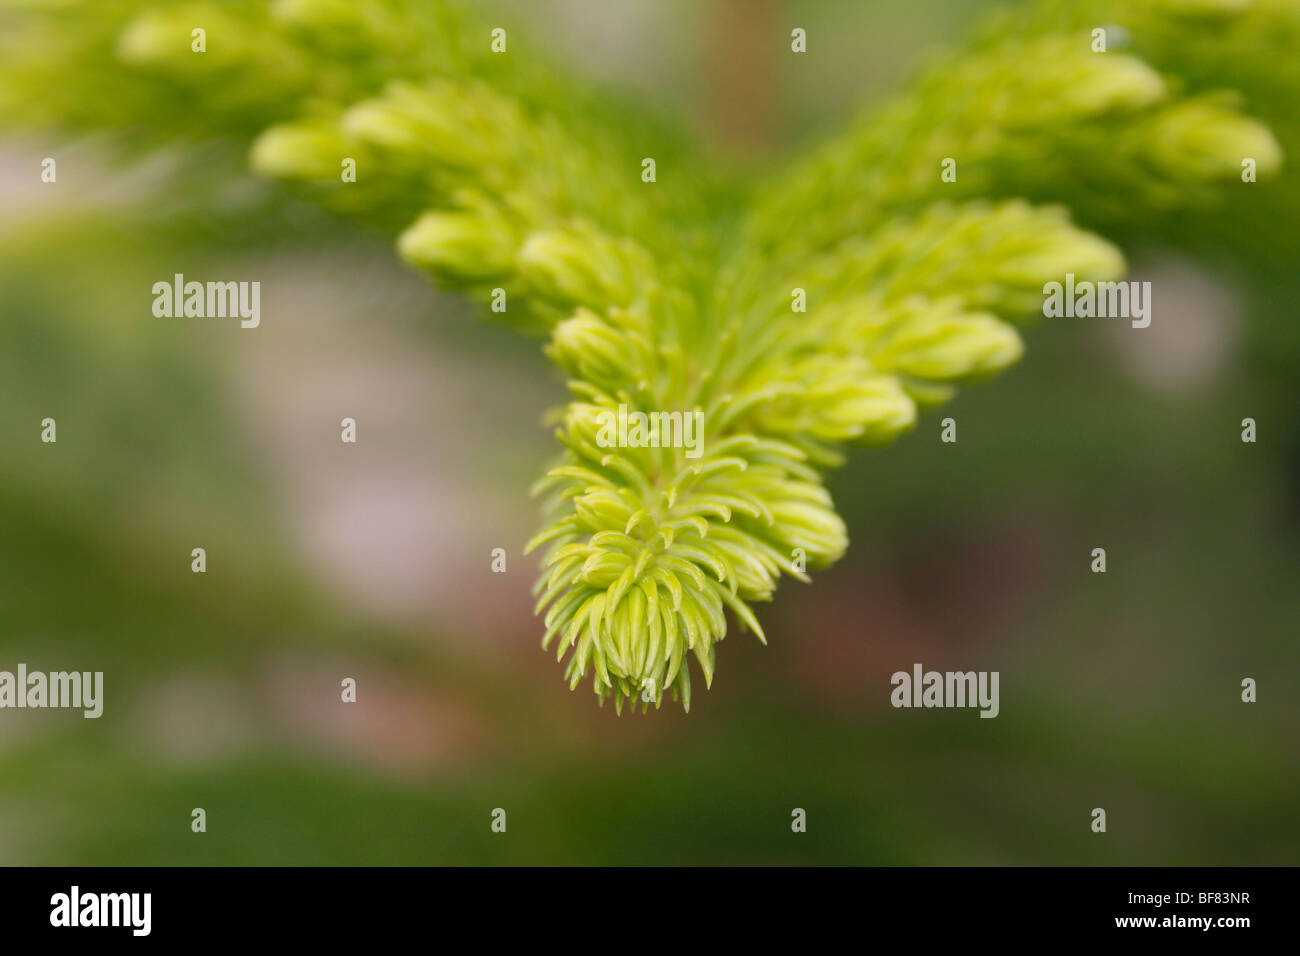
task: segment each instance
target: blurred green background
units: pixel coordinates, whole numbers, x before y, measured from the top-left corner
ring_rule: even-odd
[[[958,419],[959,443],[941,444],[936,413],[893,447],[857,452],[829,484],[854,541],[847,559],[807,587],[789,581],[763,616],[770,646],[735,632],[720,646],[718,679],[685,716],[676,708],[621,718],[564,685],[530,610],[535,560],[520,553],[537,520],[526,490],[554,449],[539,410],[563,397],[560,379],[537,349],[397,264],[389,243],[244,175],[241,149],[221,142],[116,166],[97,142],[9,139],[0,142],[0,668],[104,670],[107,699],[99,721],[69,710],[0,712],[0,864],[830,863],[835,864],[1294,864],[1300,860],[1300,650],[1299,220],[1279,214],[1265,232],[1221,216],[1190,217],[1157,235],[1115,236],[1156,292],[1150,330],[1097,320],[1047,322],[1028,332],[1022,365],[991,384],[966,389],[941,413]],[[960,37],[992,5],[931,1],[548,3],[495,4],[553,46],[570,68],[637,92],[739,162],[759,164],[836,125],[861,98],[896,84],[928,49]],[[1001,716],[889,708],[889,675],[916,662],[941,670],[1000,670]],[[262,281],[262,325],[153,318],[151,285],[174,274]],[[760,38],[805,26],[817,56],[779,58]],[[1296,210],[1294,185],[1261,186],[1258,202]],[[43,156],[58,156],[58,186],[38,182]],[[339,443],[340,418],[358,420],[359,444]],[[358,679],[358,703],[339,703],[341,678]],[[1089,573],[1092,548],[1107,548],[1108,573]],[[58,420],[58,444],[40,443],[42,418]],[[1258,703],[1240,702],[1241,678],[1258,680]],[[191,548],[207,549],[207,574],[190,572]],[[1091,808],[1107,809],[1108,833],[1091,833]],[[1257,419],[1258,443],[1240,442],[1242,418]],[[489,573],[495,547],[508,550],[508,573]],[[207,810],[207,833],[190,832],[192,808]],[[807,810],[807,833],[791,833],[792,809]],[[1296,157],[1295,117],[1278,134]],[[496,807],[507,810],[507,833],[489,829]]]

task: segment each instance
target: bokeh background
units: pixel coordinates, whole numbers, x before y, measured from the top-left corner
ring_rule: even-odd
[[[565,686],[530,611],[535,558],[520,554],[537,521],[527,490],[555,446],[540,416],[564,391],[538,349],[398,264],[389,242],[246,175],[241,150],[221,142],[118,162],[96,141],[4,136],[0,160],[0,668],[104,670],[105,716],[87,721],[77,711],[0,712],[0,864],[826,863],[921,864],[1294,864],[1300,860],[1300,586],[1300,224],[1296,186],[1260,184],[1258,202],[1281,210],[1264,231],[1219,211],[1153,234],[1113,235],[1157,292],[1150,329],[1099,320],[1046,321],[1027,333],[1025,361],[993,383],[964,389],[943,412],[959,421],[958,444],[940,444],[938,414],[889,448],[857,452],[829,484],[854,540],[847,558],[808,587],[789,581],[763,614],[769,647],[734,631],[719,649],[718,679],[685,716],[675,707],[623,718]],[[763,166],[837,124],[863,99],[898,84],[929,50],[961,37],[991,5],[935,0],[787,3],[764,0],[495,3],[573,69],[643,97],[740,165]],[[1001,716],[889,708],[889,675],[916,662],[941,670],[1000,670]],[[173,275],[261,280],[263,324],[152,318],[150,286]],[[816,56],[781,56],[791,23],[808,29]],[[39,183],[40,158],[58,156],[58,185]],[[357,419],[359,444],[339,442],[339,420]],[[358,679],[358,703],[339,703],[340,679]],[[58,420],[58,444],[38,441],[44,417]],[[1092,548],[1107,548],[1108,573],[1089,572]],[[207,574],[190,572],[191,548],[207,548]],[[1241,678],[1258,680],[1258,703],[1240,702]],[[1092,807],[1108,810],[1108,833],[1090,832]],[[508,573],[489,573],[495,547],[508,550]],[[1243,417],[1258,421],[1258,443],[1239,440]],[[190,832],[192,808],[207,810],[207,833]],[[792,809],[808,811],[807,833],[791,833]],[[489,830],[496,807],[507,810],[507,833]]]

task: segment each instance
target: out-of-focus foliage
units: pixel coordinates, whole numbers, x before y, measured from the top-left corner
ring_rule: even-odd
[[[538,486],[549,493],[538,609],[573,687],[591,673],[596,694],[617,704],[667,691],[690,707],[690,654],[710,684],[728,612],[762,637],[752,604],[770,599],[781,576],[835,563],[848,547],[845,527],[821,481],[848,442],[885,442],[916,423],[917,406],[949,399],[956,383],[994,375],[1023,351],[1014,325],[1035,310],[1043,284],[1072,272],[1079,280],[1119,279],[1125,262],[1115,245],[1074,225],[1065,209],[1023,201],[1066,199],[1090,221],[1110,226],[1208,204],[1238,181],[1243,156],[1256,159],[1261,179],[1277,172],[1283,153],[1269,128],[1239,110],[1234,90],[1195,88],[1218,38],[1239,44],[1262,29],[1252,18],[1294,16],[1294,6],[1155,2],[1104,9],[1122,24],[1131,16],[1135,49],[1094,53],[1084,16],[1042,13],[1044,27],[1027,31],[1008,20],[776,176],[739,189],[673,133],[563,81],[513,36],[506,53],[492,53],[489,27],[450,2],[284,0],[274,3],[7,3],[1,48],[9,81],[0,112],[20,121],[127,132],[132,145],[221,136],[246,140],[257,172],[293,182],[325,204],[395,232],[403,259],[482,299],[505,290],[508,322],[548,338],[547,354],[571,377],[572,400],[557,416],[564,457]],[[642,412],[703,413],[703,457],[690,459],[682,448],[606,448],[598,439],[602,416],[624,405]],[[1149,63],[1140,53],[1148,41],[1157,52],[1184,51]],[[192,28],[206,30],[206,52],[191,51]],[[791,310],[794,289],[807,295],[807,314]],[[339,176],[345,159],[356,161],[356,183]],[[945,159],[956,160],[956,181],[940,178]],[[642,178],[645,157],[657,163],[653,182]]]

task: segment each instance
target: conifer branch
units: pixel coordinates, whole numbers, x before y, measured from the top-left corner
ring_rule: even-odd
[[[284,0],[272,4],[6,3],[4,47],[17,96],[0,97],[0,111],[19,121],[55,119],[71,128],[150,128],[157,139],[219,131],[249,141],[253,170],[288,182],[336,209],[392,228],[405,261],[483,300],[504,291],[511,323],[547,338],[546,353],[569,377],[570,401],[556,415],[563,454],[538,485],[548,517],[528,548],[542,550],[536,607],[571,688],[588,679],[601,700],[659,705],[666,693],[690,708],[692,656],[708,686],[729,616],[764,640],[754,603],[770,600],[783,574],[803,581],[844,554],[848,535],[821,480],[850,443],[883,443],[915,424],[919,406],[949,399],[957,384],[993,376],[1022,355],[1017,325],[1041,307],[1043,284],[1073,272],[1080,280],[1118,280],[1125,260],[1112,244],[1071,224],[1064,200],[1102,222],[1204,202],[1252,155],[1263,178],[1279,168],[1282,152],[1267,127],[1240,112],[1234,94],[1180,81],[1171,55],[1157,69],[1139,56],[1144,44],[1169,53],[1168,34],[1195,35],[1194,23],[1210,16],[1235,50],[1275,20],[1295,25],[1296,4],[1270,0],[1242,13],[1239,3],[1107,0],[1084,6],[1137,24],[1135,50],[1090,51],[1087,13],[1040,6],[1025,29],[990,28],[971,48],[928,69],[907,92],[875,108],[736,203],[713,185],[719,177],[701,157],[664,137],[648,144],[645,130],[523,55],[491,56],[487,29],[451,2]],[[610,447],[603,434],[612,416],[700,415],[703,429],[698,458],[683,447]],[[70,57],[112,100],[89,104],[84,83],[63,83],[43,57]],[[192,56],[187,39],[197,24],[212,36],[210,53]],[[641,159],[657,153],[661,181],[641,181]],[[341,185],[339,163],[346,156],[364,173]],[[53,84],[39,108],[21,92]],[[940,178],[944,160],[955,161],[955,179]]]

